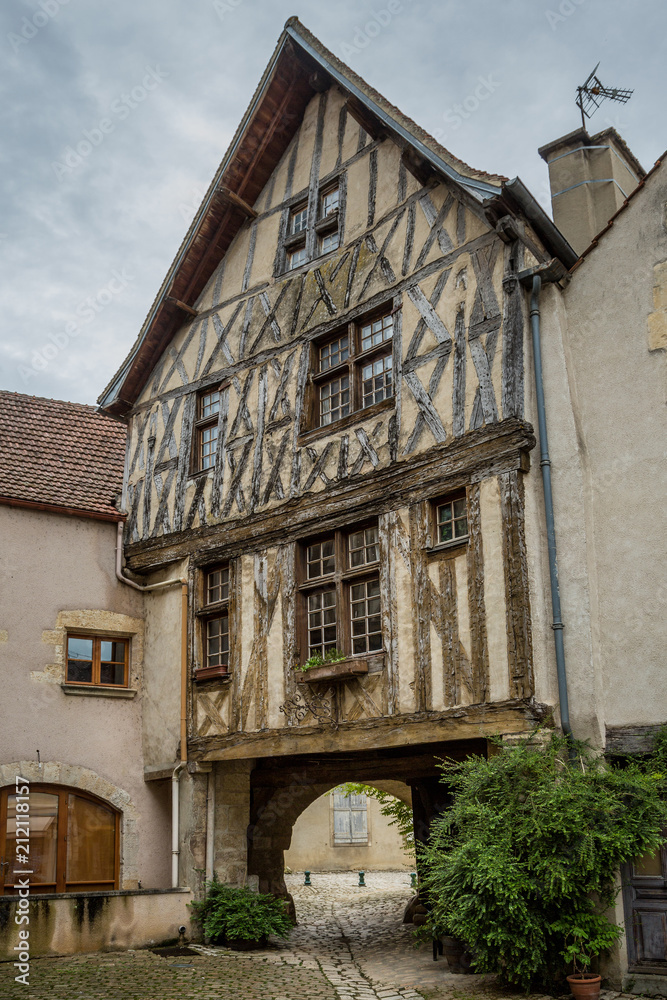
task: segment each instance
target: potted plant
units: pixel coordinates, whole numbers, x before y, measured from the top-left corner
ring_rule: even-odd
[[[545,741],[540,734],[512,745],[497,741],[498,751],[488,758],[476,757],[443,765],[443,780],[453,792],[453,806],[432,823],[429,842],[421,852],[422,884],[436,921],[465,942],[472,954],[474,971],[499,974],[501,981],[529,990],[537,982],[549,990],[575,968],[574,979],[568,979],[572,991],[581,981],[596,990],[597,975],[577,971],[617,944],[622,929],[607,917],[616,896],[620,866],[663,843],[667,816],[664,779],[667,772],[667,737],[661,737],[651,758],[615,768],[586,744],[574,743],[555,735]]]
[[[289,936],[292,926],[283,901],[273,895],[256,893],[245,887],[238,888],[221,883],[215,873],[213,879],[206,883],[206,895],[204,900],[187,904],[192,908],[194,917],[204,931],[207,941],[214,944],[224,944],[235,950],[248,950],[266,945],[269,935],[275,935],[285,938]]]
[[[323,681],[336,682],[343,681],[352,677],[368,674],[368,661],[354,657],[349,657],[337,649],[330,649],[323,655],[319,653],[314,654],[302,665],[296,669],[304,674],[300,680],[310,683]]]

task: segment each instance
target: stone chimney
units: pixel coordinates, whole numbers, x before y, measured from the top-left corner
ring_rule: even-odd
[[[585,129],[579,129],[541,147],[538,152],[548,164],[554,222],[576,252],[582,253],[620,207],[646,173],[615,129],[609,128],[591,137]]]

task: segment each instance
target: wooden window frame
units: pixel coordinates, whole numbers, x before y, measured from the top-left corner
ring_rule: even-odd
[[[206,474],[213,471],[215,467],[219,442],[216,437],[216,446],[213,464],[205,466],[202,463],[202,452],[203,434],[207,429],[218,426],[220,410],[222,406],[222,395],[229,385],[228,381],[205,388],[197,393],[195,418],[193,426],[193,445],[191,455],[191,462],[190,475],[197,475]],[[217,392],[219,395],[218,408],[213,414],[202,416],[202,410],[203,400],[208,396]]]
[[[394,316],[397,311],[390,302],[370,313],[351,321],[334,331],[312,341],[310,375],[301,434],[325,433],[330,428],[341,428],[386,408],[395,407],[395,379],[396,363],[393,332],[392,337],[363,351],[361,349],[361,331],[364,326],[386,316]],[[392,358],[392,394],[368,405],[363,406],[363,366],[384,357]],[[321,386],[348,375],[349,395],[349,412],[329,423],[321,423]],[[347,334],[348,340],[348,358],[320,372],[320,350],[329,344],[334,343]]]
[[[340,248],[342,241],[342,223],[344,212],[345,190],[345,179],[342,173],[318,187],[306,200],[302,197],[285,209],[287,213],[282,240],[283,259],[281,266],[284,274],[307,266],[315,260],[333,254]],[[322,214],[324,197],[338,190],[338,205],[326,215]],[[304,211],[308,212],[306,228],[293,232],[294,218]],[[322,246],[323,240],[335,232],[339,235],[336,246],[325,249]],[[292,256],[302,250],[306,253],[303,261],[292,264]]]
[[[323,532],[300,541],[298,545],[296,567],[298,599],[297,627],[301,661],[305,662],[310,656],[308,606],[308,595],[327,590],[336,590],[336,648],[347,657],[367,658],[384,654],[384,635],[382,648],[361,653],[353,653],[350,592],[352,584],[381,578],[379,527],[376,518],[346,527]],[[353,533],[375,527],[378,531],[378,560],[352,568],[349,559],[349,538]],[[333,572],[309,579],[307,554],[309,546],[333,538],[334,546],[335,568]]]
[[[131,638],[125,635],[95,633],[95,634],[76,631],[66,633],[65,678],[65,685],[85,688],[102,688],[112,690],[123,690],[129,688],[130,672],[130,652]],[[92,681],[76,681],[69,678],[69,639],[79,639],[92,640],[93,645],[92,656]],[[104,642],[125,643],[124,679],[122,684],[103,683],[100,679],[102,662],[120,662],[118,661],[101,661],[101,645]]]
[[[198,623],[198,642],[200,653],[199,661],[202,665],[195,668],[194,675],[195,681],[199,682],[213,679],[224,680],[232,679],[230,669],[231,664],[233,635],[232,626],[232,602],[234,571],[233,563],[226,561],[202,567],[200,585],[199,606],[196,612]],[[208,623],[222,617],[226,614],[228,626],[228,640],[227,663],[213,666],[208,665]],[[228,573],[227,588],[227,596],[216,601],[209,601],[209,575],[226,569]]]
[[[86,791],[74,787],[45,783],[35,783],[31,781],[29,785],[30,793],[42,792],[58,797],[58,817],[56,859],[56,883],[37,883],[31,879],[30,896],[71,892],[111,891],[119,889],[120,877],[120,860],[121,812],[110,803]],[[113,880],[106,880],[83,882],[70,882],[66,880],[67,870],[68,795],[74,795],[88,800],[108,810],[114,816],[114,873]],[[4,859],[7,855],[6,840],[7,826],[8,796],[16,793],[16,784],[0,788],[0,857]],[[4,872],[0,872],[0,895],[15,895],[16,891],[12,885],[5,886]],[[40,892],[41,885],[47,887]]]
[[[431,541],[430,550],[436,551],[468,545],[470,538],[470,514],[468,504],[467,489],[460,488],[431,501]],[[466,507],[466,524],[467,530],[466,534],[457,536],[443,542],[439,540],[440,536],[439,527],[439,509],[444,506],[453,505],[456,500],[464,500]]]

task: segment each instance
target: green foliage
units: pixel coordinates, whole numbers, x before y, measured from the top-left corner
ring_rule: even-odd
[[[534,740],[499,749],[495,756],[443,764],[443,780],[455,791],[454,806],[432,824],[430,843],[420,851],[435,925],[448,928],[473,951],[475,971],[498,973],[504,981],[529,989],[534,980],[547,984],[569,968],[587,967],[594,956],[612,946],[622,931],[604,915],[617,893],[615,881],[620,865],[662,844],[667,823],[667,805],[663,799],[667,788],[667,736],[662,735],[651,758],[615,770],[583,744],[577,746],[578,761],[570,767],[565,739],[555,736],[543,747]]]
[[[331,649],[323,656],[319,653],[313,655],[303,664],[296,668],[302,671],[306,671],[314,667],[322,666],[331,663],[339,662],[346,659],[346,655],[337,649]]]
[[[215,873],[213,879],[206,883],[206,896],[204,900],[187,904],[192,908],[194,918],[202,927],[207,938],[213,944],[223,944],[228,940],[258,940],[273,934],[285,938],[289,936],[292,926],[282,900],[272,895],[255,893],[246,887],[238,888],[221,883]]]
[[[414,855],[414,841],[413,816],[412,807],[388,793],[373,786],[361,783],[346,783],[336,790],[346,796],[354,794],[364,794],[369,798],[375,798],[381,805],[380,814],[390,819],[389,826],[396,826],[402,841],[404,850],[410,855]]]

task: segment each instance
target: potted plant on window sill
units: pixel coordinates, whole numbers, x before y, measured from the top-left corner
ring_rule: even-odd
[[[324,656],[319,653],[313,655],[302,665],[296,669],[304,675],[298,678],[299,682],[314,683],[323,681],[334,682],[341,682],[357,676],[362,676],[368,673],[368,664],[366,660],[355,657],[350,657],[338,650],[334,649],[328,651]]]

